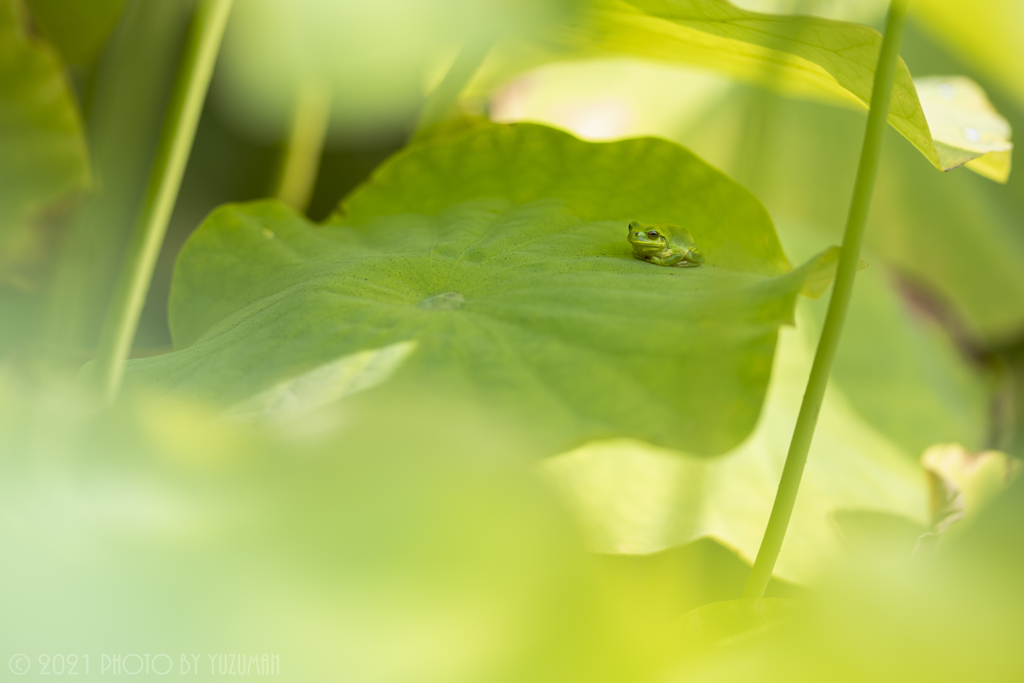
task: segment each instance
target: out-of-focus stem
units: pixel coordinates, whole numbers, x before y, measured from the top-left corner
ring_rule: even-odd
[[[275,196],[299,211],[305,212],[314,189],[330,118],[330,97],[326,88],[318,82],[311,81],[302,85],[298,94],[289,138],[279,173]]]
[[[831,369],[839,342],[846,313],[851,296],[881,151],[898,59],[899,45],[906,16],[909,0],[893,0],[890,6],[886,29],[876,70],[864,142],[835,281],[824,326],[815,357],[768,525],[744,592],[743,598],[762,598],[770,580],[790,521]]]
[[[498,36],[495,31],[481,31],[469,37],[441,82],[433,90],[428,97],[416,126],[416,133],[444,119],[457,103],[460,95],[486,58]]]
[[[117,397],[123,377],[124,365],[132,345],[153,272],[180,187],[231,6],[233,0],[199,0],[182,53],[143,207],[137,220],[101,334],[96,376],[101,400],[107,403]]]
[[[178,0],[129,0],[95,71],[94,81],[85,110],[89,149],[96,181],[92,193],[70,224],[49,295],[45,337],[52,356],[51,369],[58,365],[73,375],[84,361],[95,354],[106,310],[116,284],[118,266],[122,261],[144,197],[177,67],[193,8]]]

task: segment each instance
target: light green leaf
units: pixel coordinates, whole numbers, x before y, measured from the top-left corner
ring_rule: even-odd
[[[370,182],[345,201],[346,218],[318,228],[276,202],[224,207],[213,214],[183,248],[176,270],[169,313],[177,352],[129,364],[128,383],[152,383],[224,403],[235,403],[341,357],[402,342],[417,343],[392,381],[448,385],[515,413],[524,413],[538,433],[550,428],[554,445],[563,448],[599,436],[628,435],[710,456],[735,446],[754,426],[768,378],[778,326],[790,320],[796,293],[832,258],[829,253],[793,272],[784,257],[767,214],[750,194],[679,146],[652,138],[593,145],[546,127],[486,125],[452,139],[413,146],[386,163]],[[706,255],[706,264],[693,269],[661,268],[635,259],[625,238],[629,221],[685,223]]]
[[[506,64],[530,60],[534,64],[564,57],[626,55],[708,68],[792,94],[822,97],[868,107],[882,35],[868,26],[813,17],[762,14],[741,9],[723,0],[601,0],[584,20],[566,29],[558,39],[563,53],[534,49],[505,54]],[[942,128],[941,122],[956,117],[965,127],[988,131],[992,113],[961,106],[961,99],[931,101],[928,109],[923,108],[909,71],[901,59],[898,65],[889,117],[889,122],[937,168],[946,171],[990,153],[1003,156],[980,167],[984,175],[1005,183],[1010,167],[1002,152],[1010,148],[1009,132],[993,142],[1000,150],[978,150],[974,140],[936,133],[930,122]],[[503,65],[499,57],[480,78],[493,80]]]
[[[968,168],[983,176],[1002,183],[1007,181],[1010,173],[1012,148],[1010,124],[994,109],[979,85],[967,77],[932,77],[917,79],[915,83],[936,147],[951,164],[958,165],[961,158]]]
[[[628,440],[597,442],[544,462],[544,469],[562,489],[589,533],[592,547],[600,552],[646,554],[708,536],[734,550],[743,560],[754,561],[769,515],[809,371],[813,348],[805,342],[799,330],[783,329],[771,383],[758,426],[749,439],[719,459],[706,460]],[[899,515],[924,525],[928,518],[927,483],[917,464],[855,414],[840,392],[830,387],[824,402],[794,513],[775,571],[775,577],[797,582],[812,582],[842,549],[843,540],[832,517],[840,511],[863,510]]]
[[[26,288],[31,286],[30,268],[45,259],[49,247],[46,232],[40,227],[44,211],[55,201],[87,185],[89,178],[88,157],[81,123],[74,98],[59,58],[53,48],[27,35],[19,3],[15,0],[0,0],[0,151],[0,282]]]

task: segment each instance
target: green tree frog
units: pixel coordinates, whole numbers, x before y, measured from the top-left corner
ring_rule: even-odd
[[[632,245],[635,258],[661,266],[696,267],[704,262],[704,256],[697,247],[689,231],[680,226],[671,224],[644,224],[634,221],[629,224],[628,242]]]

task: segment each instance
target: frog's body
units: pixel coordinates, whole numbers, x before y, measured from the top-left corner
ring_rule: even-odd
[[[688,230],[680,226],[671,224],[644,224],[634,221],[629,224],[628,242],[632,245],[634,257],[661,266],[688,267],[696,267],[704,262],[704,256],[698,248]]]

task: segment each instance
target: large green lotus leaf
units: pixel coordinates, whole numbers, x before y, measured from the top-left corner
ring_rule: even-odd
[[[764,14],[741,9],[724,0],[599,0],[588,16],[568,27],[547,46],[509,46],[482,72],[477,87],[485,87],[526,63],[538,64],[565,57],[624,55],[704,67],[794,94],[816,96],[868,107],[882,35],[868,26],[813,17]],[[920,98],[907,67],[899,61],[888,121],[936,167],[944,171],[964,165],[1002,183],[1010,172],[1009,129],[981,94],[981,105],[975,98],[958,95]],[[980,92],[972,82],[963,89]]]
[[[386,163],[367,184],[346,201],[346,218],[318,227],[276,202],[224,207],[211,216],[182,249],[169,304],[176,352],[130,363],[128,383],[154,383],[225,404],[237,403],[352,354],[406,344],[394,379],[448,385],[507,410],[525,413],[538,431],[550,429],[559,448],[600,436],[627,435],[707,455],[730,449],[753,428],[768,379],[778,326],[791,320],[794,298],[803,289],[825,286],[834,250],[791,271],[764,208],[747,192],[678,145],[652,138],[593,145],[546,127],[486,125],[456,138],[414,146]],[[625,237],[630,220],[685,223],[707,256],[700,268],[662,268],[634,259]]]
[[[89,181],[88,157],[81,123],[73,95],[58,55],[50,46],[29,36],[25,29],[25,18],[17,0],[1,0],[0,5],[0,155],[0,283],[27,286],[25,269],[45,258],[48,247],[45,231],[36,225],[49,205],[76,189],[84,187]]]
[[[786,328],[781,335],[772,381],[758,426],[749,439],[720,458],[709,460],[631,440],[599,441],[545,461],[543,468],[562,490],[588,532],[594,550],[611,553],[646,554],[709,537],[734,550],[743,559],[752,563],[764,533],[808,376],[813,350],[799,331]],[[816,581],[841,552],[844,540],[833,516],[848,511],[867,511],[902,516],[923,526],[928,520],[928,494],[925,477],[914,461],[857,415],[841,393],[831,386],[825,397],[794,512],[775,571],[776,578],[802,583]]]

